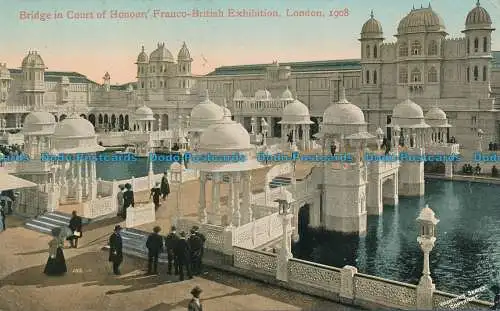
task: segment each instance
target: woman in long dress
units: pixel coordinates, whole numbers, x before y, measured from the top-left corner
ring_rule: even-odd
[[[62,248],[64,244],[64,239],[61,239],[61,228],[53,228],[52,233],[53,239],[49,243],[49,257],[46,265],[44,271],[44,273],[50,276],[59,276],[63,275],[67,272],[67,268]]]

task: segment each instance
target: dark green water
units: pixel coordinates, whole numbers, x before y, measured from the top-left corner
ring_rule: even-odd
[[[142,177],[148,175],[149,166],[147,158],[136,158],[136,161],[129,161],[97,162],[96,165],[97,173],[97,177],[106,180],[110,181],[114,179],[119,180],[128,179],[132,177]],[[171,163],[169,162],[153,162],[153,169],[156,174],[163,173],[167,169],[168,169]],[[111,155],[111,152],[105,152]]]
[[[382,216],[369,216],[367,233],[365,237],[349,236],[328,232],[312,232],[301,238],[300,242],[294,248],[295,257],[338,267],[346,265],[356,266],[360,272],[398,281],[417,284],[422,272],[423,260],[422,252],[416,240],[418,231],[416,220],[420,210],[426,203],[433,209],[440,220],[437,226],[436,244],[430,256],[432,277],[437,289],[457,294],[461,294],[485,285],[490,286],[500,280],[497,276],[500,266],[500,187],[496,185],[478,183],[426,180],[426,195],[422,198],[401,198],[397,207],[386,206]],[[488,291],[482,292],[481,299],[492,300],[493,294]]]

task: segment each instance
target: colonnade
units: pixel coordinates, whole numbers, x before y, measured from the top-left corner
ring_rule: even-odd
[[[97,195],[97,186],[96,165],[96,161],[85,161],[83,158],[82,161],[62,161],[57,163],[54,167],[53,172],[52,183],[55,187],[60,189],[60,199],[61,203],[65,203],[69,201],[70,197],[76,199],[78,203],[82,203],[84,198],[88,200],[96,199]],[[87,154],[90,158],[96,155],[94,154]]]
[[[26,144],[24,148],[26,153],[29,155],[30,159],[38,159],[41,155],[42,152],[46,152],[50,150],[51,150],[51,141],[49,137],[48,136],[34,135],[27,135],[26,138]]]
[[[253,213],[250,200],[251,192],[251,174],[248,170],[243,172],[229,172],[225,173],[215,172],[200,172],[200,188],[199,209],[200,223],[206,223],[227,226],[239,226],[253,221]],[[228,182],[229,190],[226,209],[223,210],[220,202],[221,184]],[[211,174],[212,185],[211,194],[211,204],[207,207],[206,200],[206,183],[208,179],[208,174]],[[242,194],[242,200],[239,199]]]
[[[288,144],[288,135],[291,131],[292,135],[292,140],[296,145],[299,138],[299,130],[303,131],[302,132],[302,137],[300,140],[300,146],[299,146],[302,150],[311,149],[310,132],[310,124],[281,124],[282,143],[285,145]]]

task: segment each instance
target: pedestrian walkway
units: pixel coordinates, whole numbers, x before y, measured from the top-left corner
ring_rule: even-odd
[[[261,310],[265,311],[278,310],[360,310],[267,285],[215,270],[208,270],[206,275],[182,282],[165,275],[164,266],[160,267],[161,276],[145,276],[146,261],[125,256],[121,277],[116,277],[111,274],[111,268],[107,259],[108,254],[100,249],[106,244],[110,232],[119,219],[115,218],[91,224],[84,228],[83,239],[79,242],[79,249],[64,249],[69,273],[62,277],[46,277],[42,272],[47,259],[47,244],[50,238],[46,235],[20,227],[13,227],[0,234],[0,244],[2,248],[0,255],[0,310],[5,311],[31,310],[36,311],[70,310],[75,311],[111,310],[136,311],[176,311],[187,310],[191,288],[197,285],[203,289],[202,298],[205,311]]]

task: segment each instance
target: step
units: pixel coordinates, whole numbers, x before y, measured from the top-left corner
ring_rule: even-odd
[[[69,222],[68,220],[67,222],[56,218],[52,218],[48,216],[44,215],[37,218],[36,219],[36,220],[49,223],[56,225],[63,226],[68,226]]]
[[[52,215],[55,217],[56,217],[67,220],[68,224],[72,216],[69,214],[57,211],[56,211],[45,214],[47,215]],[[82,219],[82,224],[88,224],[92,219],[87,218],[83,217],[81,217]]]
[[[61,225],[43,221],[37,219],[33,219],[28,222],[29,223],[34,224],[38,226],[41,226],[49,228],[55,228],[62,227]]]
[[[52,212],[42,215],[45,216],[57,219],[61,221],[64,221],[65,223],[69,223],[71,216],[56,212]]]
[[[51,229],[45,228],[47,227],[42,227],[32,223],[26,223],[25,225],[28,229],[40,232],[42,233],[51,234]]]

